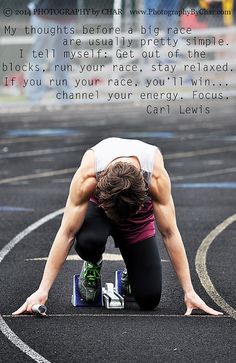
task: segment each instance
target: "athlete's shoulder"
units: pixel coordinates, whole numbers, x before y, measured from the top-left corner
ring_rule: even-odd
[[[91,150],[87,150],[84,155],[82,159],[81,163],[79,167],[75,173],[72,179],[70,187],[70,194],[73,198],[75,200],[89,199],[89,195],[90,197],[94,191],[96,187],[95,161],[94,156],[94,152]]]
[[[81,163],[79,169],[82,169],[84,171],[89,171],[94,173],[95,176],[95,155],[93,150],[92,149],[88,149],[84,154],[82,158]]]
[[[153,198],[154,199],[158,198],[159,200],[162,196],[169,195],[170,195],[171,191],[171,185],[169,176],[167,171],[165,167],[163,157],[161,151],[158,149],[155,154],[153,169],[150,186],[149,190]]]
[[[163,172],[164,168],[165,169],[163,156],[159,148],[156,148],[154,156],[153,165],[153,174],[154,178],[158,178]]]
[[[75,174],[73,179],[80,182],[80,184],[84,181],[90,178],[96,178],[95,164],[95,160],[94,151],[90,149],[84,153],[84,154],[82,158],[81,163]]]

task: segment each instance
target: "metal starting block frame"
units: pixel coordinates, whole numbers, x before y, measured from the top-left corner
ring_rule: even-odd
[[[73,277],[73,292],[71,300],[72,305],[76,307],[99,307],[103,306],[108,309],[124,309],[124,298],[119,292],[120,290],[117,291],[119,285],[120,287],[121,285],[118,280],[115,284],[111,283],[106,283],[105,286],[101,290],[97,300],[95,302],[89,303],[83,300],[80,295],[78,285],[79,287],[79,276],[80,275],[76,274]],[[120,277],[116,277],[117,280]],[[116,275],[117,273],[119,271],[116,271]]]
[[[119,294],[116,290],[113,283],[106,283],[104,288],[103,286],[102,290],[103,302],[104,306],[108,309],[124,309],[124,297]]]

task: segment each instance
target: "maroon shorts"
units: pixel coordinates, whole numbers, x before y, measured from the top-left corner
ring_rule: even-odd
[[[115,241],[119,241],[119,246],[124,243],[125,245],[129,244],[133,244],[142,241],[155,235],[155,220],[153,210],[153,206],[150,198],[138,212],[134,217],[128,218],[124,221],[119,223],[114,223],[113,221],[112,236]],[[98,205],[98,201],[96,197],[91,197],[90,201]]]

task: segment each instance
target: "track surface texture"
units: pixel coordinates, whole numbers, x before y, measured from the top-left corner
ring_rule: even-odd
[[[232,314],[224,310],[224,303],[219,307],[202,286],[195,265],[196,255],[202,242],[213,229],[235,213],[236,197],[236,164],[236,151],[235,100],[226,104],[218,103],[206,118],[189,115],[174,117],[149,117],[141,107],[128,104],[122,105],[118,104],[111,108],[105,105],[70,107],[52,110],[43,109],[39,112],[0,115],[0,199],[0,224],[2,259],[0,266],[1,294],[1,361],[5,363],[16,362],[51,362],[55,363],[74,362],[212,362],[236,362],[236,348],[235,299],[236,283],[235,274],[236,226],[233,221],[214,238],[206,253],[206,264],[207,272],[216,291],[231,308]],[[64,207],[71,178],[87,148],[108,136],[135,138],[158,145],[163,153],[166,167],[171,177],[178,222],[189,259],[193,283],[196,290],[209,305],[224,312],[224,316],[212,317],[197,312],[192,316],[186,318],[182,292],[160,237],[159,243],[163,272],[163,293],[159,307],[153,312],[141,312],[135,303],[127,303],[125,309],[120,311],[107,310],[103,308],[74,308],[70,302],[72,290],[72,275],[80,271],[82,262],[73,259],[74,249],[69,253],[73,256],[66,261],[50,293],[47,318],[38,318],[34,316],[11,317],[11,313],[24,302],[25,298],[38,287],[49,250],[61,219],[61,213],[46,219],[23,235],[24,230],[42,218]],[[103,266],[103,281],[114,282],[114,271],[123,267],[123,261],[105,260]],[[106,253],[119,254],[119,250],[114,248],[113,241],[108,239]],[[18,234],[18,240],[13,240]]]

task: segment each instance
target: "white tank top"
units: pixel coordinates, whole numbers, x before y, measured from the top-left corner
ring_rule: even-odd
[[[138,158],[141,168],[144,174],[145,179],[149,184],[153,169],[154,156],[157,149],[157,147],[138,140],[124,139],[120,138],[112,137],[103,140],[91,148],[95,154],[95,162],[96,174],[104,170],[111,162],[117,158],[122,157],[130,157],[134,156]]]

